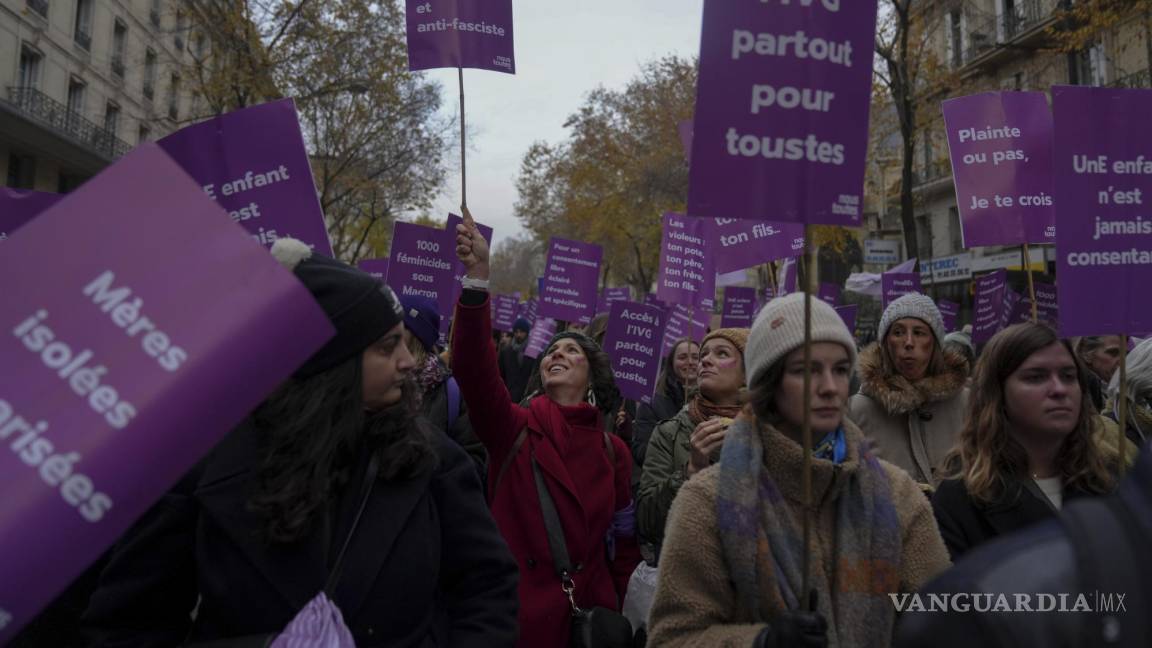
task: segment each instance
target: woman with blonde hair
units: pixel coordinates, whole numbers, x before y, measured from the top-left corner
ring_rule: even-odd
[[[1012,326],[998,333],[986,346],[974,374],[967,416],[956,447],[948,461],[951,477],[941,483],[933,498],[934,512],[943,537],[954,560],[972,548],[992,538],[1021,529],[1054,516],[1066,500],[1111,492],[1115,484],[1116,454],[1099,436],[1103,428],[1090,399],[1087,371],[1068,343],[1045,325],[1028,323]]]

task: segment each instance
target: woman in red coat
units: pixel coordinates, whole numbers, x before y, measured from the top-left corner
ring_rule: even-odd
[[[457,307],[452,346],[452,368],[470,411],[475,432],[490,453],[488,481],[490,505],[498,525],[520,567],[520,646],[560,648],[568,645],[571,608],[553,564],[531,461],[534,456],[559,514],[573,571],[575,603],[581,608],[604,607],[619,611],[631,573],[640,561],[630,489],[632,458],[625,442],[605,432],[604,417],[618,410],[620,398],[606,354],[589,338],[577,333],[558,333],[541,356],[539,372],[531,380],[527,393],[540,392],[524,407],[512,402],[499,374],[491,334],[490,309],[486,285],[489,274],[488,247],[466,211],[464,224],[457,227],[457,255],[467,269],[465,287]]]

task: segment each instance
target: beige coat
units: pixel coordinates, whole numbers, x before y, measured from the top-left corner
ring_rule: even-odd
[[[740,616],[736,590],[730,579],[721,544],[716,509],[719,467],[711,466],[684,484],[671,508],[661,557],[660,574],[649,622],[650,630],[649,647],[697,646],[747,648],[765,626]],[[859,447],[864,437],[857,427],[845,421],[849,455],[838,467],[825,460],[813,461],[813,499],[821,503],[813,526],[813,586],[820,594],[820,608],[829,624],[829,647],[839,646],[836,622],[828,612],[829,592],[835,592],[833,585],[855,575],[838,572],[834,542],[836,501],[859,465]],[[948,554],[935,523],[930,503],[907,473],[883,461],[898,517],[903,541],[899,577],[900,592],[913,592],[950,565]],[[797,516],[802,509],[802,451],[799,444],[772,430],[766,431],[763,443],[777,450],[766,454],[764,466]],[[765,619],[779,611],[766,608],[768,597],[764,596],[762,614]],[[767,582],[768,575],[761,575],[761,582]]]
[[[926,377],[913,384],[899,374],[886,374],[881,367],[879,346],[874,344],[861,352],[859,360],[860,392],[851,398],[849,416],[876,445],[878,455],[906,471],[920,484],[936,486],[943,477],[943,461],[957,441],[967,413],[968,393],[966,386],[969,369],[968,362],[959,352],[944,352],[946,371],[938,375]]]

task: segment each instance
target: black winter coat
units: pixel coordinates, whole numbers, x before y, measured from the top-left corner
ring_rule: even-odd
[[[486,480],[488,457],[487,451],[474,432],[462,394],[458,393],[459,403],[459,412],[456,420],[452,426],[448,427],[449,411],[447,381],[440,383],[422,396],[422,413],[435,429],[445,431],[450,438],[466,451],[475,464],[482,483]]]
[[[322,523],[300,542],[273,546],[261,540],[262,520],[247,510],[258,452],[251,426],[243,426],[232,433],[199,468],[150,510],[116,549],[84,616],[92,645],[177,647],[185,641],[205,641],[279,632],[325,586],[335,545],[344,541],[348,532],[332,532]],[[407,481],[377,481],[346,554],[344,568],[333,597],[358,646],[422,647],[429,646],[511,646],[517,637],[517,567],[486,506],[472,460],[444,434],[436,434],[439,466]],[[366,460],[345,489],[356,494],[341,496],[332,509],[335,529],[348,529],[356,513]],[[194,623],[189,616],[200,598]]]
[[[528,383],[537,366],[537,360],[524,355],[523,350],[527,343],[518,350],[510,344],[500,349],[498,357],[498,365],[501,377],[507,388],[512,402],[519,403],[523,400]]]
[[[649,441],[656,425],[663,421],[675,417],[685,403],[685,392],[678,382],[674,384],[669,380],[665,390],[666,394],[657,393],[653,396],[651,404],[639,404],[637,408],[637,415],[631,445],[634,461],[637,468],[633,474],[639,474],[643,466]]]
[[[969,550],[994,538],[1020,530],[1055,517],[1058,512],[1035,484],[1030,484],[1021,480],[1014,483],[1011,489],[992,504],[979,503],[970,496],[962,479],[950,479],[940,483],[932,499],[933,510],[943,539],[954,561]],[[1065,504],[1086,494],[1066,487],[1063,495]]]

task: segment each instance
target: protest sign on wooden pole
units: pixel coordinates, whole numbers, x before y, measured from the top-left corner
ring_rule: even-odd
[[[1027,277],[1028,288],[1031,305],[1031,319],[1033,323],[1038,323],[1038,307],[1035,288],[1033,272],[1030,256],[1028,243],[1023,243],[1022,248],[1023,262]]]
[[[465,101],[463,67],[458,67],[459,91],[460,113],[460,146],[461,168],[461,210],[467,210],[466,153],[466,134]]]

